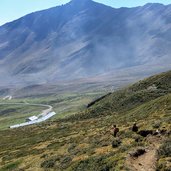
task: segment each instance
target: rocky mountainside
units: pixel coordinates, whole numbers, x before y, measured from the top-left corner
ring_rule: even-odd
[[[61,80],[71,80],[79,78],[86,78],[97,75],[107,73],[114,70],[116,74],[118,69],[135,68],[135,72],[142,74],[147,67],[153,69],[147,75],[152,72],[156,72],[170,67],[171,59],[171,6],[165,6],[161,4],[148,4],[142,7],[130,8],[123,8],[115,9],[95,2],[90,0],[73,0],[65,5],[64,5],[41,11],[32,13],[10,23],[8,23],[0,27],[0,81],[1,85],[18,84],[37,84],[53,82]]]

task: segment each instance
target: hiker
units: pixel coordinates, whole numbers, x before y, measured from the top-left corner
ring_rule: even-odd
[[[112,128],[113,132],[113,136],[116,137],[118,132],[119,132],[119,128],[116,127],[116,125],[113,125]]]
[[[137,127],[136,123],[134,123],[132,129],[133,132],[138,132],[138,125]]]

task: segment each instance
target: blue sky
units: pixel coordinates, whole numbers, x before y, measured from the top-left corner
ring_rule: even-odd
[[[55,6],[59,5],[64,4],[70,1],[71,0],[0,0],[0,25],[4,24],[4,23],[12,21],[20,17],[32,12],[40,10],[49,8]],[[147,3],[156,3],[171,4],[171,0],[95,0],[95,1],[111,6],[116,8],[123,7],[130,7],[139,6],[143,5]]]

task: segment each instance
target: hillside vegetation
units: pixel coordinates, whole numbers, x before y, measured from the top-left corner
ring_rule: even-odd
[[[73,119],[82,118],[84,118],[82,119],[97,117],[105,115],[113,114],[113,112],[119,113],[121,115],[125,115],[129,111],[143,104],[151,101],[163,96],[168,95],[171,91],[171,71],[160,74],[151,77],[138,82],[132,85],[121,90],[115,92],[98,102],[84,113]]]
[[[0,171],[11,170],[38,170],[77,171],[121,171],[136,170],[135,166],[140,167],[136,159],[131,162],[130,156],[136,149],[140,148],[146,152],[146,156],[152,153],[151,157],[154,157],[149,161],[154,161],[153,168],[148,162],[141,166],[146,171],[148,167],[152,170],[170,171],[171,162],[171,147],[170,143],[171,139],[170,134],[171,124],[171,71],[146,79],[124,89],[112,93],[96,103],[88,109],[79,113],[60,120],[51,121],[37,125],[17,129],[0,131],[0,135],[2,138],[0,140]],[[160,135],[149,135],[145,137],[131,131],[131,127],[135,121],[141,130],[147,130],[154,131],[157,129],[163,130],[164,133]],[[117,138],[113,137],[110,131],[112,124],[116,124],[119,127],[120,131]]]

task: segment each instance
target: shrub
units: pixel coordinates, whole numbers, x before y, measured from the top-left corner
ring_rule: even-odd
[[[146,154],[146,150],[143,148],[138,148],[134,150],[135,151],[130,152],[130,156],[133,157],[138,157],[144,154],[145,152]]]
[[[135,134],[135,136],[134,134],[132,138],[136,139],[135,140],[135,142],[138,142],[136,143],[141,142],[143,141],[143,137],[137,134]]]
[[[12,171],[18,167],[21,162],[19,161],[15,161],[17,162],[11,163],[2,168],[2,171],[4,170],[5,171],[5,170],[10,171]]]
[[[147,137],[150,133],[152,135],[153,134],[153,130],[142,130],[138,132],[138,134],[144,137]]]
[[[65,165],[71,164],[70,163],[72,160],[72,158],[68,156],[64,157],[61,161],[61,165],[65,167]]]
[[[107,171],[111,170],[112,165],[111,167],[111,165],[107,163],[106,158],[107,160],[107,156],[99,156],[95,157],[92,157],[85,160],[82,160],[77,162],[73,164],[70,168],[71,171],[96,171],[94,170],[101,171]]]
[[[167,165],[167,162],[162,162],[158,164],[156,170],[157,171],[171,171],[170,167]]]
[[[167,139],[161,146],[158,151],[158,155],[164,157],[170,157],[171,151],[171,139]]]
[[[119,152],[122,152],[123,153],[129,150],[130,146],[128,145],[126,146],[125,144],[124,146],[120,146],[119,148]]]
[[[117,138],[118,139],[113,140],[112,145],[113,148],[115,148],[119,147],[120,143],[121,145],[121,140]]]
[[[161,125],[161,121],[157,121],[152,125],[154,129],[158,129]]]
[[[41,165],[42,168],[53,168],[54,167],[56,162],[56,161],[59,159],[54,157],[48,160],[45,160]]]
[[[73,152],[75,148],[77,145],[74,143],[70,145],[68,149],[69,154],[70,153]]]

